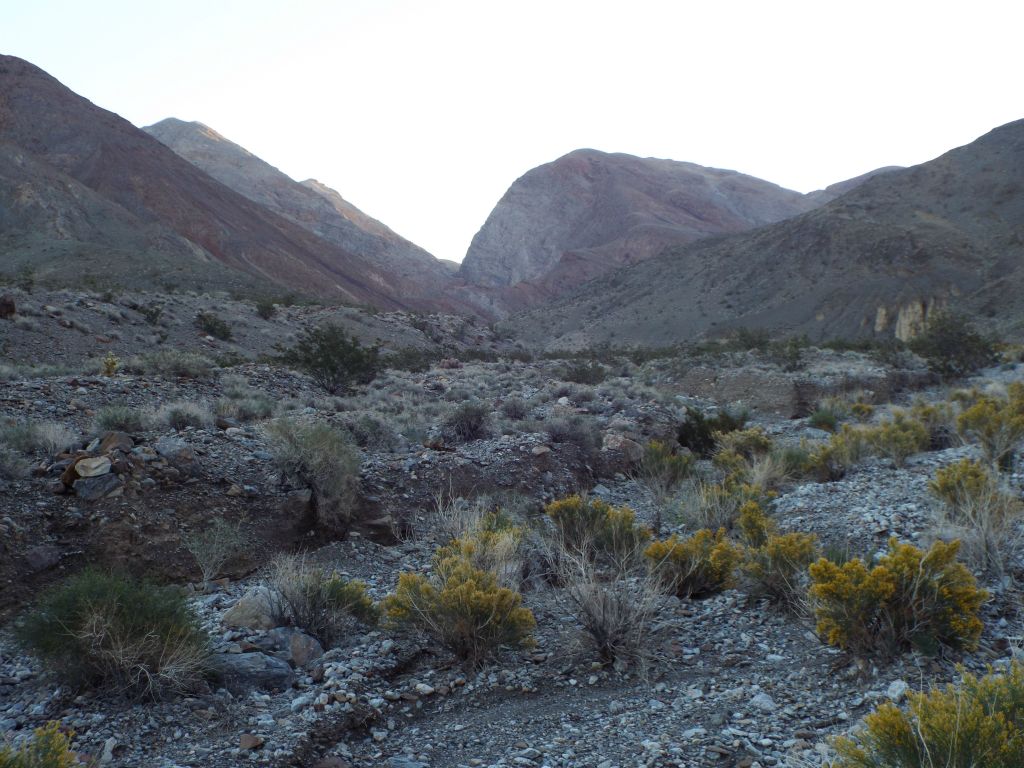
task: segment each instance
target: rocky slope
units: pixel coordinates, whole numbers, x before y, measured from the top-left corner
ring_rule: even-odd
[[[555,348],[599,343],[668,344],[725,332],[738,326],[763,327],[779,334],[808,333],[813,339],[835,336],[910,336],[931,311],[946,306],[971,312],[1014,337],[1024,328],[1024,260],[1024,120],[999,127],[972,143],[919,166],[880,174],[824,206],[790,219],[733,236],[692,243],[638,265],[598,278],[561,302],[515,319],[510,331]]]
[[[805,212],[870,177],[872,173],[806,196],[745,174],[680,162],[583,149],[529,171],[511,186],[474,238],[458,275],[470,286],[488,293],[491,308],[500,314],[557,296],[600,274],[656,256],[667,247],[719,235],[743,231]]]
[[[204,172],[263,207],[314,233],[319,237],[365,259],[386,275],[405,297],[414,297],[421,303],[435,301],[439,307],[445,287],[451,280],[450,270],[427,252],[403,238],[347,201],[336,191],[313,179],[299,183],[264,161],[201,123],[169,118],[142,129]]]
[[[127,121],[88,102],[33,65],[15,57],[0,56],[0,143],[9,153],[30,159],[12,172],[10,162],[3,164],[9,173],[0,185],[12,190],[18,204],[9,209],[4,245],[21,256],[20,263],[44,268],[43,277],[69,284],[76,279],[78,243],[88,252],[111,245],[121,252],[134,249],[141,235],[151,245],[141,258],[155,251],[186,270],[203,261],[213,264],[206,287],[240,289],[258,282],[265,292],[295,290],[388,308],[416,305],[386,271],[358,254],[323,239],[221,184]],[[108,261],[103,279],[125,285],[138,285],[137,264]],[[49,249],[54,240],[39,237],[40,225],[69,233],[57,246],[68,258],[55,258]],[[76,206],[79,197],[86,208],[104,207],[104,215],[96,221]],[[72,234],[63,223],[70,218],[78,222]],[[135,225],[130,216],[152,228],[147,232]],[[46,169],[25,179],[25,173],[41,166]],[[122,209],[115,217],[110,206]]]

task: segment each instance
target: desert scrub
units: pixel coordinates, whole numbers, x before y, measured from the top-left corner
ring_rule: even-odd
[[[1024,506],[1016,495],[1004,486],[998,476],[994,476],[982,463],[968,459],[937,470],[935,478],[929,484],[929,491],[941,502],[937,514],[936,534],[945,539],[960,539],[965,560],[975,567],[1000,577],[1006,573],[1009,564],[1024,548],[1024,534],[1021,524],[1024,519]]]
[[[125,371],[135,374],[150,376],[184,378],[205,378],[213,375],[214,363],[209,359],[199,354],[177,350],[161,350],[145,354],[129,359],[124,366]]]
[[[127,695],[148,698],[189,691],[201,680],[208,653],[208,638],[179,590],[119,575],[86,570],[51,588],[15,627],[16,636],[28,652],[36,656],[65,682],[78,687],[104,687]]]
[[[497,652],[501,646],[526,647],[533,645],[532,634],[536,624],[532,611],[522,606],[522,596],[517,592],[500,586],[492,573],[476,568],[464,558],[442,554],[434,559],[432,573],[428,576],[409,572],[400,574],[396,592],[385,599],[384,608],[391,623],[423,631],[469,665],[475,667]]]
[[[965,441],[979,443],[986,462],[1001,470],[1009,470],[1012,466],[1015,452],[1024,435],[1024,402],[1018,397],[1002,398],[991,396],[982,396],[972,405],[964,410],[957,419],[957,431]]]
[[[390,425],[383,420],[371,414],[363,414],[352,420],[346,422],[346,426],[352,435],[355,442],[359,447],[369,451],[382,452],[392,452],[398,449],[402,443],[398,435]]]
[[[555,536],[561,547],[573,552],[580,553],[592,559],[598,557],[616,564],[630,558],[641,549],[651,535],[648,529],[636,523],[634,512],[627,507],[616,508],[599,499],[575,495],[549,503],[544,511],[554,524]]]
[[[950,447],[957,443],[956,411],[952,403],[946,402],[929,403],[918,398],[913,404],[910,411],[913,418],[924,426],[928,434],[929,450],[942,450]]]
[[[651,496],[655,510],[654,523],[654,533],[660,533],[664,514],[682,482],[694,472],[694,456],[688,451],[676,451],[674,447],[663,441],[652,440],[645,447],[634,478]]]
[[[811,585],[809,592],[817,621],[817,631],[829,644],[844,648],[860,658],[875,655],[890,658],[912,647],[926,654],[936,654],[942,646],[970,650],[976,647],[983,626],[977,614],[988,593],[977,587],[974,577],[956,558],[960,542],[945,543],[937,542],[927,551],[890,539],[888,553],[871,569],[858,557],[840,565],[823,558],[809,566]]]
[[[839,758],[835,768],[942,768],[948,766],[976,766],[980,768],[1018,768],[1024,764],[1024,665],[1014,662],[1004,674],[991,671],[981,679],[963,670],[961,683],[933,689],[927,693],[909,693],[907,712],[888,702],[864,718],[864,728],[834,742]]]
[[[71,750],[71,743],[74,733],[62,732],[59,721],[51,721],[44,726],[36,729],[31,738],[22,744],[17,750],[0,744],[0,768],[75,768],[82,765],[76,753]],[[94,761],[87,765],[94,766]]]
[[[79,437],[64,425],[54,422],[27,422],[5,421],[0,424],[0,443],[16,453],[31,454],[41,451],[48,456],[52,456],[71,447]]]
[[[930,438],[927,429],[920,423],[902,411],[894,411],[892,419],[868,430],[867,435],[868,444],[879,454],[891,459],[897,467],[902,467],[909,456],[927,449],[930,443]]]
[[[521,421],[525,419],[529,413],[529,406],[521,397],[510,397],[501,404],[501,412],[507,418],[513,421]]]
[[[251,542],[250,538],[242,529],[240,524],[232,524],[220,517],[214,517],[203,530],[187,532],[182,537],[182,544],[195,561],[200,571],[204,586],[209,584],[218,575],[225,564],[233,558],[241,554]]]
[[[569,364],[562,373],[562,378],[566,381],[582,384],[591,385],[601,384],[607,376],[607,372],[603,365],[595,361],[589,363],[577,362]]]
[[[694,453],[703,458],[710,458],[714,452],[717,445],[716,434],[725,434],[742,428],[747,420],[747,414],[743,412],[733,413],[723,410],[713,416],[707,416],[697,409],[687,406],[684,416],[677,429],[677,441],[684,447],[688,448]]]
[[[332,395],[350,391],[356,384],[367,384],[377,376],[381,366],[378,346],[363,347],[355,336],[349,336],[343,327],[333,323],[326,323],[320,327],[304,329],[290,349],[279,349],[279,361],[306,373],[320,386]]]
[[[121,431],[131,433],[141,432],[146,426],[146,417],[142,410],[134,407],[113,405],[103,407],[97,410],[93,420],[93,430],[98,433],[110,431]]]
[[[207,407],[201,403],[181,400],[172,402],[160,407],[153,416],[153,420],[159,424],[165,425],[179,431],[190,427],[199,428],[213,424],[213,415]]]
[[[745,482],[742,476],[733,474],[720,483],[710,483],[699,481],[689,484],[682,491],[681,518],[691,528],[709,528],[713,530],[720,528],[731,529],[734,525],[744,504],[750,501],[754,501],[760,504],[770,501],[776,494],[761,487]]]
[[[0,445],[0,480],[9,481],[13,481],[24,477],[28,474],[29,468],[29,464],[21,455],[4,445]]]
[[[496,513],[487,513],[478,519],[470,531],[438,550],[437,556],[442,559],[450,557],[461,557],[477,569],[490,572],[502,587],[515,588],[519,586],[523,569],[522,548],[524,531],[521,527],[513,525]]]
[[[555,415],[544,422],[543,427],[553,443],[572,444],[578,447],[586,460],[590,459],[600,447],[600,437],[598,429],[592,419],[576,414],[569,415]]]
[[[284,481],[294,480],[312,491],[312,503],[316,523],[329,531],[345,532],[351,524],[358,493],[360,460],[347,432],[325,424],[306,424],[287,419],[280,419],[269,423],[264,427],[268,440],[268,447]]]
[[[792,612],[800,608],[807,579],[807,568],[817,558],[818,548],[816,536],[797,532],[779,535],[773,522],[756,503],[751,502],[743,506],[737,526],[746,545],[740,567],[752,595],[767,598],[770,602]]]
[[[740,429],[729,432],[715,432],[713,436],[719,451],[731,451],[741,456],[746,460],[751,460],[757,457],[765,455],[772,450],[772,442],[761,427],[753,427],[748,429]]]
[[[232,332],[230,323],[219,317],[216,313],[208,311],[201,311],[196,314],[194,322],[197,328],[203,333],[211,337],[224,341],[230,341],[232,338]]]
[[[727,539],[723,528],[715,532],[704,528],[685,540],[675,537],[650,543],[644,553],[652,572],[656,574],[664,590],[681,598],[705,598],[735,585],[734,573],[741,556],[740,550]]]
[[[925,331],[909,342],[910,350],[926,360],[930,369],[945,378],[962,377],[984,367],[994,364],[998,358],[994,340],[981,335],[965,316],[943,312],[930,318]]]
[[[120,359],[111,352],[108,352],[101,360],[101,375],[109,378],[114,376],[117,372],[121,363]]]
[[[458,406],[444,422],[445,431],[454,439],[460,442],[469,442],[487,437],[490,431],[490,409],[479,401],[471,401]]]
[[[868,453],[868,434],[865,429],[842,425],[839,431],[832,435],[828,442],[820,445],[810,451],[807,461],[807,471],[820,482],[836,481],[843,478],[850,469],[861,461]]]
[[[269,573],[268,582],[275,621],[280,624],[290,623],[313,636],[328,648],[336,644],[345,633],[352,631],[356,622],[369,626],[375,626],[380,617],[380,608],[368,595],[366,585],[359,580],[349,580],[302,555],[282,555],[272,561]]]

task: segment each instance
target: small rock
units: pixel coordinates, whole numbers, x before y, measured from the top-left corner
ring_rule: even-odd
[[[775,711],[777,706],[773,699],[767,693],[760,692],[748,701],[748,706],[766,713]]]
[[[886,696],[895,703],[900,703],[904,698],[909,687],[907,683],[901,679],[897,679],[890,683],[886,691]]]
[[[241,735],[239,745],[241,750],[248,751],[255,750],[261,748],[265,742],[265,739],[260,736],[246,733]]]

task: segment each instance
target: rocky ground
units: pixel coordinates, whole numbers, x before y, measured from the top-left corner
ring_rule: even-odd
[[[391,766],[395,768],[462,766],[801,766],[822,764],[830,736],[847,731],[879,702],[956,677],[956,662],[977,670],[1009,660],[1024,635],[1019,596],[1004,584],[992,583],[981,646],[975,653],[931,659],[910,654],[891,664],[865,667],[820,642],[809,619],[785,614],[737,589],[703,600],[665,600],[645,665],[618,669],[597,664],[560,589],[534,581],[523,583],[524,601],[537,617],[536,646],[471,671],[423,638],[384,628],[358,628],[330,650],[290,627],[270,628],[260,606],[261,568],[274,552],[303,549],[345,576],[364,580],[375,599],[392,592],[400,572],[428,570],[441,535],[434,497],[489,494],[528,520],[537,520],[541,503],[583,489],[652,519],[655,507],[645,488],[632,479],[631,465],[644,440],[670,436],[684,406],[743,405],[778,443],[826,437],[797,415],[811,392],[866,391],[878,400],[907,400],[896,384],[927,385],[920,372],[894,370],[852,353],[813,353],[803,371],[786,374],[774,363],[745,356],[724,362],[716,379],[692,373],[708,361],[607,365],[602,382],[570,382],[571,361],[452,363],[420,373],[390,371],[356,394],[329,398],[302,375],[253,361],[187,378],[120,372],[112,376],[17,368],[0,395],[0,422],[52,423],[63,427],[67,451],[39,449],[24,456],[29,474],[5,481],[0,519],[0,609],[9,620],[44,586],[87,563],[116,566],[190,585],[200,576],[181,539],[217,516],[242,525],[255,545],[227,565],[227,578],[189,598],[213,636],[220,681],[190,697],[145,704],[69,690],[0,632],[0,731],[16,739],[54,718],[76,730],[75,748],[113,766]],[[769,508],[781,529],[816,532],[824,544],[866,555],[882,549],[890,536],[923,544],[933,536],[934,509],[924,487],[937,468],[975,451],[965,446],[913,456],[903,468],[871,458],[837,483],[789,483]],[[282,416],[350,427],[362,450],[360,523],[345,540],[331,542],[310,528],[304,492],[280,482],[263,425]],[[491,415],[487,437],[467,442],[452,439],[443,422],[464,402],[483,402]],[[110,406],[125,406],[141,415],[136,429],[106,429],[96,422]],[[184,400],[206,415],[196,425],[173,427],[166,408]],[[31,356],[7,328],[13,367]],[[1018,378],[1014,369],[986,371],[986,380]],[[36,315],[36,323],[59,323],[59,316]]]

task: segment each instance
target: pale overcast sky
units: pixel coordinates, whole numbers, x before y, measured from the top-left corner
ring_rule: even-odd
[[[883,165],[907,165],[925,161],[1024,114],[1024,4],[1016,0],[961,2],[732,2],[565,1],[348,0],[233,1],[0,0],[0,51],[29,59],[85,97],[141,126],[169,116],[204,122],[298,180],[313,176],[438,257],[461,260],[471,239],[506,188],[527,170],[579,147],[690,161],[749,173],[800,191],[810,191]]]

